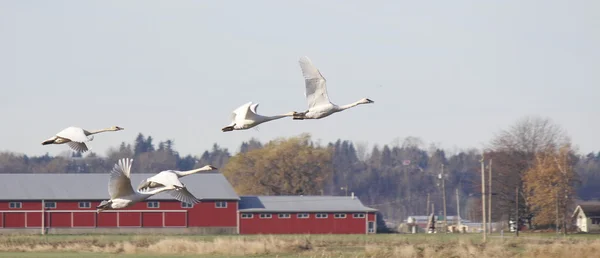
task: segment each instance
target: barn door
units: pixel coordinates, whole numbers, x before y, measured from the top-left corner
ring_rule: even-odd
[[[369,221],[368,224],[368,233],[374,233],[375,231],[374,223],[373,221]]]

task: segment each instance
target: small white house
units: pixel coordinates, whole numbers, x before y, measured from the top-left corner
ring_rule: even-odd
[[[579,204],[576,208],[572,216],[579,231],[582,232],[600,232],[600,204]]]

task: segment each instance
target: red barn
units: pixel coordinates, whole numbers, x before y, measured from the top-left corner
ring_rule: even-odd
[[[242,196],[240,203],[239,234],[326,234],[330,233],[347,234],[367,234],[376,232],[376,210],[364,206],[355,196]]]
[[[107,210],[97,214],[96,207],[103,200],[109,199],[108,188],[109,174],[0,174],[0,228],[6,231],[29,229],[39,231],[42,227],[56,233],[83,232],[108,232],[112,231],[127,232],[153,231],[158,232],[177,232],[184,231],[200,233],[237,233],[237,213],[239,197],[222,173],[200,173],[185,177],[181,180],[201,202],[193,206],[178,201],[166,193],[161,193],[124,210]],[[131,180],[134,188],[144,179],[155,174],[131,174]]]
[[[213,234],[248,234],[337,233],[356,234],[375,233],[375,209],[367,208],[355,197],[324,196],[250,196],[240,198],[226,178],[221,173],[207,172],[188,176],[180,179],[201,202],[192,206],[178,201],[165,192],[151,197],[145,201],[123,210],[107,210],[96,214],[96,207],[103,200],[109,199],[108,188],[109,174],[0,174],[0,233],[18,232],[79,233],[109,233],[113,232],[128,233],[158,232]],[[144,179],[155,174],[133,174],[131,177],[134,188]]]

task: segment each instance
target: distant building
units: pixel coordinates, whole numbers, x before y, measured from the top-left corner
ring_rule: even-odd
[[[180,179],[201,202],[192,206],[178,201],[166,193],[161,193],[123,210],[107,210],[96,214],[96,207],[103,200],[109,199],[108,188],[109,174],[0,174],[0,234],[12,232],[25,233],[37,233],[42,231],[61,234],[80,233],[122,233],[163,232],[209,234],[295,234],[299,233],[322,234],[365,234],[376,233],[376,210],[364,206],[356,196],[238,196],[229,182],[221,173],[207,172],[184,177]],[[131,174],[134,189],[141,180],[154,174]]]
[[[572,217],[575,221],[578,231],[583,232],[600,232],[600,204],[581,204],[576,207]]]

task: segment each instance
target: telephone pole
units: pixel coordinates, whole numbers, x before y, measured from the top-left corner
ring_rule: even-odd
[[[446,199],[445,184],[444,165],[445,164],[441,164],[441,174],[442,186],[443,204],[444,224],[444,228],[443,232],[446,232],[447,230],[447,223],[446,204]]]
[[[459,232],[461,232],[460,225],[461,225],[460,208],[459,190],[458,188],[455,189],[456,193],[457,209],[457,215],[458,221],[457,223],[459,227]]]
[[[516,225],[515,223],[516,227],[515,233],[518,238],[519,235],[519,221],[520,223],[519,216],[519,188],[517,185],[516,190]]]
[[[486,222],[486,197],[487,197],[485,193],[485,171],[484,156],[484,152],[482,152],[481,165],[481,178],[482,196],[481,194],[482,200],[482,222],[483,236],[483,240],[485,243],[487,239],[486,230],[487,227]]]
[[[488,208],[487,213],[488,211],[488,217],[489,229],[488,234],[491,234],[492,232],[492,188],[492,159],[490,159],[489,162],[489,180],[488,178],[489,184],[489,199]]]
[[[428,215],[431,213],[429,212],[430,206],[430,193],[427,193],[427,204],[426,211],[426,215]]]

